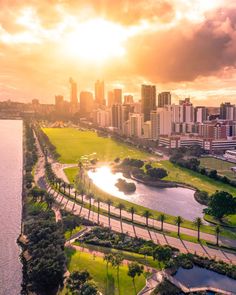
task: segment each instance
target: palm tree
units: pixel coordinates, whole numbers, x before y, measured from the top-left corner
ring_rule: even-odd
[[[59,190],[60,192],[61,184],[62,182],[60,178],[57,180],[57,181],[59,185],[58,191]]]
[[[45,201],[47,204],[48,209],[51,209],[54,202],[54,198],[50,195],[51,194],[45,193],[45,198],[44,196],[45,200]]]
[[[166,218],[165,214],[163,213],[161,213],[158,218],[158,219],[161,223],[161,231],[163,231],[164,223],[164,222]]]
[[[180,226],[183,222],[183,220],[181,216],[177,216],[175,220],[175,222],[178,227],[178,236],[180,236]]]
[[[91,193],[89,193],[86,197],[89,201],[89,210],[91,210],[92,200],[94,197],[95,196]]]
[[[109,263],[112,263],[113,257],[114,256],[110,253],[106,254],[105,254],[103,259],[105,260],[103,261],[106,261],[107,277],[108,275],[108,269]]]
[[[63,189],[63,194],[65,194],[65,190],[67,185],[65,184],[67,183],[63,182],[63,186],[62,184],[64,191]]]
[[[75,203],[77,200],[76,201],[77,198],[77,191],[75,189],[74,197]]]
[[[99,197],[98,196],[95,200],[97,204],[98,208],[98,224],[99,222],[100,208],[100,206],[101,198]]]
[[[117,206],[117,207],[120,211],[120,221],[122,218],[122,210],[125,209],[125,205],[123,203],[119,203]]]
[[[134,221],[134,215],[136,211],[135,207],[131,206],[133,207],[130,207],[128,211],[131,213],[131,218],[133,224]]]
[[[146,219],[146,225],[148,228],[148,221],[149,217],[153,216],[152,215],[150,211],[149,210],[145,210],[143,213],[143,215]]]
[[[112,261],[111,260],[112,267],[116,268],[117,270],[117,276],[118,288],[120,294],[120,285],[119,276],[119,272],[120,264],[121,266],[124,259],[123,255],[119,253],[115,254],[113,254]]]
[[[200,228],[203,224],[202,219],[199,217],[198,217],[194,220],[194,224],[197,228],[198,232],[198,241],[200,241]]]
[[[81,202],[83,206],[84,203],[84,198],[85,190],[83,189],[80,190],[81,198]]]
[[[215,228],[216,238],[216,245],[219,246],[219,236],[221,229],[220,231],[220,227],[218,224]]]
[[[68,185],[69,193],[69,197],[70,195],[70,191],[72,187],[69,183]]]
[[[107,203],[108,207],[108,213],[109,223],[109,227],[110,225],[110,208],[113,203],[114,202],[110,199],[108,199],[106,203]]]

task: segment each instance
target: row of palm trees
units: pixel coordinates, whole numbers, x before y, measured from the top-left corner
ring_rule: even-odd
[[[97,204],[98,222],[100,221],[101,202],[105,202],[107,204],[108,222],[110,227],[111,207],[114,202],[110,199],[104,200],[99,197],[95,197],[94,193],[89,193],[85,196],[86,191],[82,188],[80,188],[80,192],[81,201],[82,206],[84,203],[84,195],[88,201],[89,199],[89,211],[92,207],[92,200],[94,200],[94,204]],[[65,182],[58,178],[54,178],[53,183],[59,191],[63,188],[64,195],[67,187],[69,191],[68,193],[70,196],[71,188],[74,187],[70,184],[65,183]],[[200,230],[203,224],[202,220],[199,216],[194,220],[194,224],[197,229],[197,240],[200,241]],[[175,218],[175,223],[177,226],[177,235],[180,237],[181,224],[185,221],[183,219],[180,215]],[[164,231],[164,223],[166,219],[166,215],[162,212],[157,219],[161,223],[160,228],[161,231]],[[146,220],[146,227],[150,227],[149,224],[149,220],[152,214],[149,210],[145,210],[142,215]],[[119,202],[115,208],[119,209],[119,217],[122,223],[122,210],[126,209],[124,203]],[[134,214],[136,213],[136,209],[133,205],[127,210],[131,215],[131,221],[134,225]],[[219,241],[220,227],[216,225],[215,229],[216,239],[216,244],[219,245]],[[77,195],[79,193],[75,190],[74,198],[77,202]]]

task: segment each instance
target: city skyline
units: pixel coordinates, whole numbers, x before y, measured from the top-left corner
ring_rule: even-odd
[[[228,1],[205,1],[195,0],[190,2],[182,0],[168,1],[136,1],[134,6],[130,1],[113,1],[111,5],[108,1],[88,1],[84,4],[72,1],[41,1],[37,4],[31,0],[23,2],[11,1],[0,4],[0,59],[1,65],[0,88],[0,101],[6,100],[29,101],[35,97],[45,103],[53,102],[55,92],[69,98],[67,77],[73,77],[78,84],[78,91],[93,91],[93,81],[99,79],[105,81],[108,90],[115,88],[123,88],[123,94],[132,93],[136,102],[139,97],[141,84],[154,84],[158,92],[169,91],[177,97],[172,96],[173,101],[189,96],[195,105],[217,106],[218,100],[234,102],[236,98],[235,81],[235,36],[234,32],[235,22],[235,4]]]

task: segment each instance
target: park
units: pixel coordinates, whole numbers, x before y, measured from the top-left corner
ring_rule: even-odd
[[[43,130],[48,137],[50,141],[56,148],[57,153],[59,154],[58,161],[64,163],[78,164],[78,161],[88,161],[96,158],[100,162],[109,162],[114,161],[117,157],[122,158],[131,157],[144,160],[148,162],[152,162],[155,167],[160,167],[168,170],[168,175],[163,179],[189,185],[200,190],[213,194],[217,190],[223,190],[232,194],[235,195],[236,189],[228,184],[221,183],[204,175],[195,172],[175,165],[167,160],[163,160],[127,144],[119,142],[109,137],[100,136],[94,131],[81,130],[73,128],[44,128]],[[78,167],[73,167],[64,170],[70,182],[73,183],[78,172]],[[132,203],[113,197],[113,201],[116,203],[121,202],[130,207]],[[183,225],[190,228],[195,228],[190,221],[186,220]],[[174,217],[167,214],[167,222],[174,223]],[[135,206],[138,210],[138,212],[143,212],[145,208],[135,204]],[[212,232],[212,230],[206,226],[202,226],[205,231]],[[234,216],[231,217],[231,224],[234,224]],[[156,212],[152,210],[151,213],[155,216]],[[106,194],[102,193],[103,198]],[[175,215],[179,215],[177,211]]]

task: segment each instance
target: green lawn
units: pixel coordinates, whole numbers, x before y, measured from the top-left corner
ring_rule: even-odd
[[[124,265],[120,267],[120,273],[119,278],[120,284],[120,294],[118,288],[117,273],[116,269],[109,266],[107,276],[106,264],[101,257],[95,257],[91,254],[73,250],[67,248],[66,252],[68,259],[68,270],[71,272],[77,270],[83,270],[87,269],[90,274],[97,285],[99,290],[105,295],[113,295],[117,294],[124,295],[134,295],[134,289],[132,279],[127,275],[128,267]],[[135,279],[136,287],[137,291],[140,291],[145,285],[145,279],[144,275],[139,276],[141,277]],[[65,290],[64,292],[61,294],[65,294]]]
[[[231,179],[236,179],[236,175],[232,170],[231,172],[231,168],[236,166],[236,164],[225,161],[211,157],[205,157],[200,159],[200,165],[208,169],[217,170],[218,174],[223,175],[221,176],[226,176]]]
[[[101,161],[113,161],[117,157],[123,158],[127,157],[131,157],[135,158],[142,159],[146,158],[150,156],[149,154],[141,151],[128,145],[115,141],[113,139],[105,137],[99,137],[96,132],[88,131],[81,131],[74,128],[43,128],[43,130],[47,135],[52,143],[57,148],[57,152],[60,154],[59,161],[62,163],[76,163],[82,159],[92,159],[96,158]]]
[[[165,179],[167,180],[180,182],[188,184],[193,186],[199,189],[200,190],[206,191],[210,194],[212,194],[217,190],[223,190],[228,192],[235,196],[236,196],[236,188],[233,187],[227,184],[225,184],[219,181],[217,181],[201,174],[179,166],[175,165],[169,161],[161,161],[155,163],[155,166],[164,168],[168,171],[168,175]]]

